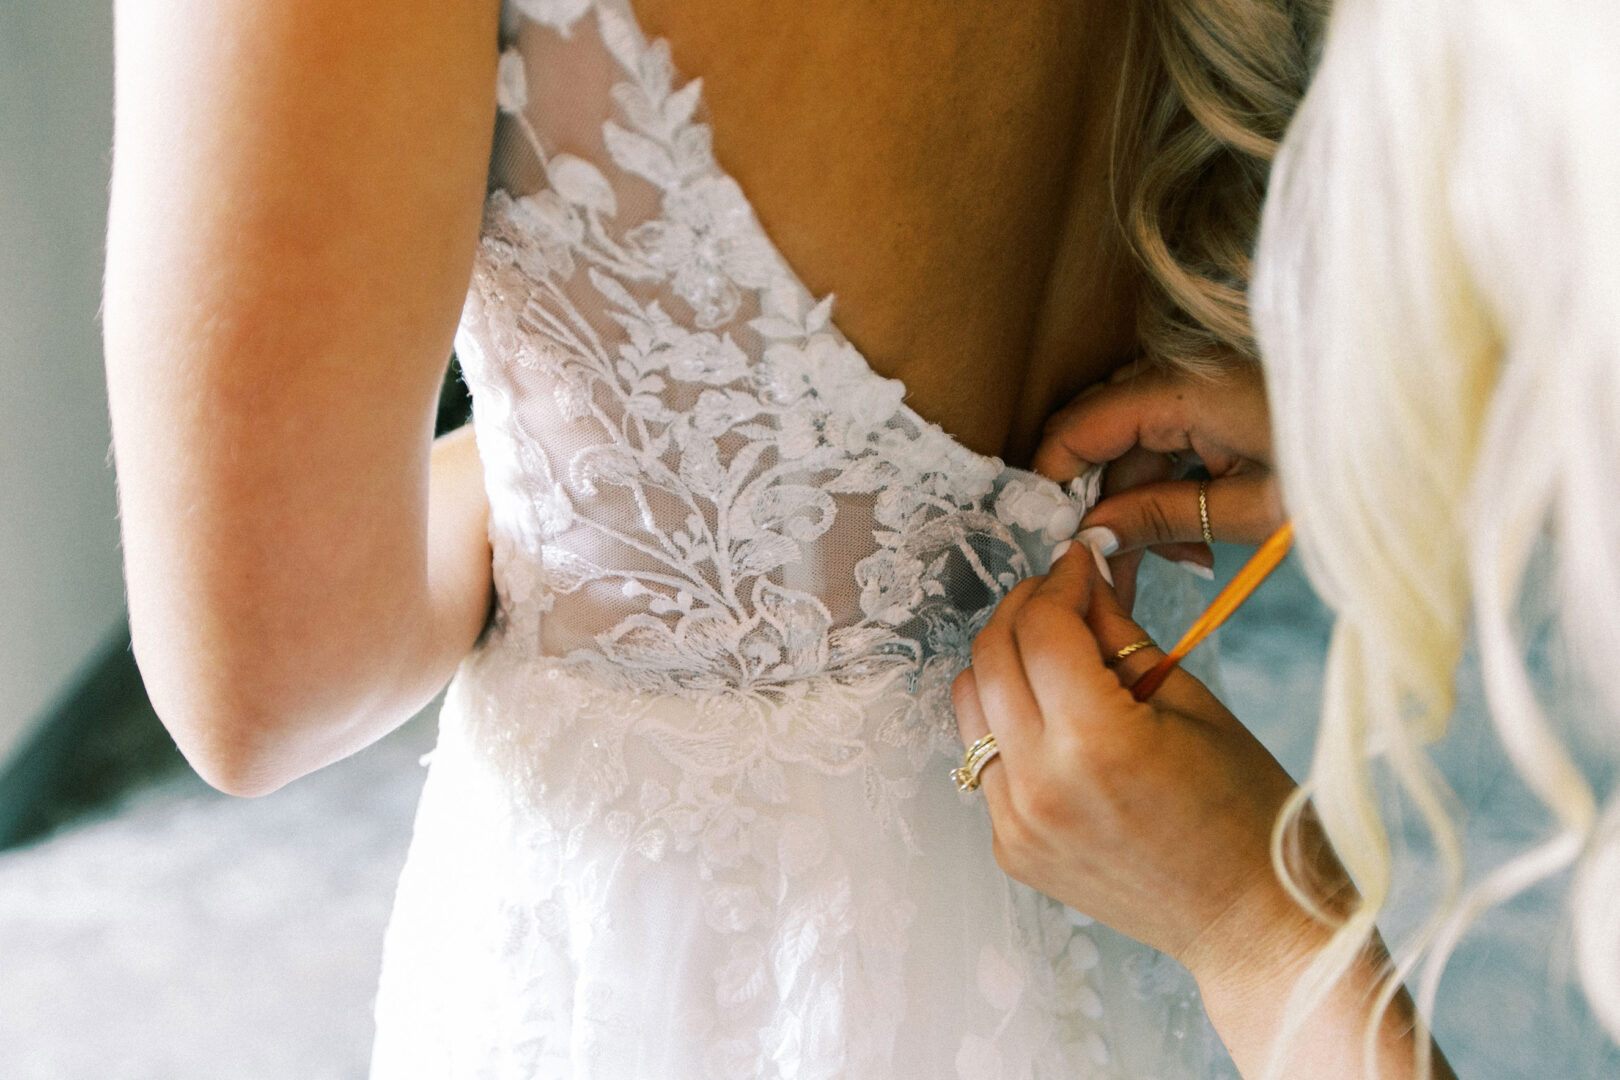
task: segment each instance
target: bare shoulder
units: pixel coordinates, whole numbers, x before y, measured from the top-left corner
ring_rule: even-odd
[[[492,122],[496,5],[494,0],[408,0],[336,4],[320,0],[128,0],[117,8],[117,110],[109,301],[115,308],[126,292],[160,304],[179,288],[189,309],[208,312],[210,333],[274,331],[306,342],[310,324],[396,340],[435,328],[443,338],[445,313],[459,304],[472,245]]]

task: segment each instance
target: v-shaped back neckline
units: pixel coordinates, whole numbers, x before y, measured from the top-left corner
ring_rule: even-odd
[[[965,457],[984,467],[994,469],[997,475],[1009,475],[1042,489],[1061,493],[1063,486],[1035,472],[1007,464],[1000,456],[977,452],[938,423],[920,414],[906,402],[911,394],[903,379],[878,373],[863,349],[853,343],[838,324],[835,308],[836,292],[817,300],[804,283],[796,267],[786,257],[756,211],[745,187],[716,159],[712,167],[717,176],[732,184],[746,202],[753,228],[806,301],[827,308],[826,324],[836,330],[849,349],[859,357],[865,379],[870,382],[873,393],[882,393],[885,384],[897,384],[901,389],[900,411],[907,421],[947,446],[954,456]],[[683,93],[697,85],[695,108],[703,108],[702,76],[685,73],[674,67],[671,47],[667,38],[648,38],[630,0],[562,0],[557,6],[578,8],[581,13],[589,9],[623,20],[622,29],[627,32],[622,45],[633,45],[637,59],[654,49],[662,50]],[[1088,506],[1099,498],[1101,470],[1096,470],[1072,483],[1067,497],[1081,499]],[[603,27],[604,42],[622,63],[626,60],[606,38],[615,31]]]

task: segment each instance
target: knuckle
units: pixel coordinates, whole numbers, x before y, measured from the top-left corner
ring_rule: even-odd
[[[1013,634],[1020,639],[1025,638],[1043,622],[1045,617],[1041,603],[1038,599],[1033,599],[1024,604],[1015,615],[1012,621]]]
[[[1062,729],[1054,725],[1049,735],[1045,758],[1053,775],[1064,778],[1071,784],[1078,783],[1077,778],[1087,775],[1092,767],[1089,749],[1092,741],[1073,728]]]
[[[1013,620],[1014,635],[1022,641],[1037,641],[1042,634],[1048,633],[1056,620],[1061,620],[1066,613],[1065,607],[1053,598],[1038,594],[1029,599],[1016,614]]]
[[[1062,483],[1072,479],[1078,472],[1078,458],[1062,446],[1060,442],[1047,438],[1038,444],[1031,461],[1031,469]]]
[[[1041,431],[1043,439],[1051,439],[1060,435],[1068,426],[1069,420],[1075,407],[1074,402],[1070,402],[1052,413],[1042,424]]]
[[[1267,474],[1260,487],[1259,500],[1263,512],[1268,523],[1285,521],[1287,514],[1282,500],[1280,487],[1273,475]]]
[[[971,704],[976,692],[976,684],[977,678],[971,666],[963,670],[952,682],[951,691],[952,701],[959,716],[967,706]]]
[[[1038,832],[1048,832],[1068,821],[1072,816],[1068,803],[1062,792],[1048,786],[1039,786],[1030,792],[1024,801],[1023,814],[1028,823]]]
[[[1006,595],[1002,600],[1003,604],[1022,601],[1038,590],[1045,578],[1039,577],[1029,577],[1018,582]]]
[[[1070,431],[1085,426],[1080,421],[1082,412],[1090,405],[1095,403],[1095,399],[1106,391],[1106,384],[1095,384],[1083,391],[1048,417],[1043,424],[1041,430],[1043,439],[1052,440],[1059,440]]]
[[[1163,543],[1175,541],[1176,533],[1173,521],[1159,498],[1155,496],[1145,496],[1139,502],[1139,522],[1145,539],[1150,543]]]

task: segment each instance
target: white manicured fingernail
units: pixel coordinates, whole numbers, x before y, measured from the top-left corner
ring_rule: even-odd
[[[1196,576],[1209,581],[1213,581],[1215,576],[1213,569],[1202,565],[1190,560],[1178,561],[1177,565]]]
[[[1108,564],[1098,545],[1092,544],[1089,547],[1101,575],[1110,587],[1114,587],[1114,581]]]
[[[1050,558],[1050,563],[1055,564],[1072,546],[1072,540],[1064,540],[1055,545],[1052,550]]]
[[[1103,556],[1111,555],[1119,550],[1119,541],[1114,532],[1106,527],[1100,526],[1094,526],[1083,530],[1077,534],[1076,539],[1098,551]]]

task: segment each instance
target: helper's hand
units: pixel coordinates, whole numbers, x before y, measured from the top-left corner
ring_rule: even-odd
[[[1150,646],[1110,664],[1117,651],[1145,638],[1078,544],[1057,561],[1048,576],[1024,581],[1007,595],[973,645],[973,663],[953,687],[959,727],[965,746],[993,731],[1000,751],[979,777],[992,820],[995,858],[1008,874],[1174,957],[1196,977],[1207,1012],[1245,1077],[1260,1077],[1272,1053],[1288,993],[1330,934],[1285,892],[1270,861],[1270,834],[1293,782],[1270,754],[1196,679],[1178,669],[1149,702],[1137,703],[1127,688],[1164,655]],[[1368,1010],[1388,973],[1387,958],[1376,936],[1289,1045],[1284,1075],[1326,1080],[1359,1080],[1368,1074]],[[1319,830],[1307,818],[1296,849],[1304,859],[1302,886],[1329,915],[1343,915],[1356,901],[1355,892]],[[1403,991],[1378,1024],[1374,1049],[1380,1075],[1396,1080],[1415,1080],[1414,1009]],[[1455,1080],[1436,1050],[1433,1080]]]
[[[1234,367],[1217,377],[1199,377],[1161,369],[1127,368],[1111,382],[1093,385],[1049,420],[1033,463],[1035,470],[1063,483],[1095,464],[1109,464],[1102,501],[1083,519],[1078,539],[1108,557],[1115,585],[1127,611],[1134,603],[1135,573],[1144,552],[1150,550],[1208,577],[1214,559],[1204,539],[1198,494],[1200,481],[1183,478],[1188,467],[1200,461],[1210,475],[1206,496],[1210,533],[1216,540],[1258,545],[1285,521],[1285,516],[1272,470],[1270,422],[1262,377],[1256,368]]]
[[[1005,598],[973,645],[973,664],[954,685],[957,719],[965,745],[991,730],[1001,750],[981,774],[991,816],[997,861],[1008,874],[1185,963],[1199,978],[1226,971],[1252,953],[1256,934],[1288,944],[1309,931],[1309,922],[1283,892],[1270,863],[1269,834],[1294,783],[1258,740],[1193,677],[1178,670],[1150,702],[1136,703],[1127,687],[1164,656],[1157,648],[1143,648],[1110,667],[1115,652],[1145,637],[1095,570],[1089,554],[1077,545],[1056,562],[1049,576],[1024,581]]]

